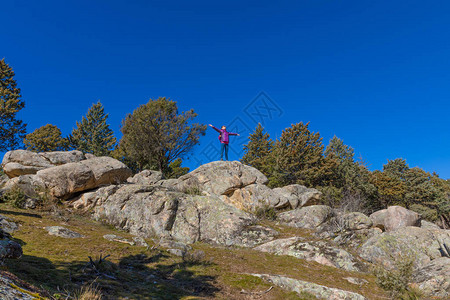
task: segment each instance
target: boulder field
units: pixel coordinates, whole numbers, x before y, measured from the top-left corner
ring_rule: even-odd
[[[436,225],[422,220],[420,215],[403,207],[392,206],[368,216],[360,212],[343,212],[321,204],[321,191],[296,184],[272,189],[266,185],[268,181],[265,175],[256,169],[236,161],[228,162],[219,161],[208,163],[177,179],[164,179],[160,172],[148,170],[133,175],[130,169],[121,162],[109,157],[95,157],[78,151],[38,153],[22,150],[7,152],[1,165],[8,179],[2,178],[3,192],[18,186],[31,199],[47,192],[51,198],[62,200],[76,212],[90,213],[93,218],[127,231],[140,238],[157,238],[167,244],[179,244],[182,248],[199,241],[214,245],[248,247],[259,251],[292,256],[347,271],[366,272],[371,264],[394,270],[399,258],[415,260],[412,283],[426,293],[443,298],[450,297],[450,230],[441,229]],[[256,217],[258,212],[272,210],[277,216],[276,225],[311,230],[316,238],[310,240],[300,236],[286,237]],[[297,282],[279,275],[253,274],[277,285],[287,285],[292,291],[301,286],[304,290],[307,283]],[[21,253],[5,234],[4,239],[0,241],[0,256],[4,252],[4,257],[20,257]],[[313,286],[311,290],[319,290],[328,295],[338,294],[342,291]],[[360,299],[360,295],[347,295],[345,299]]]

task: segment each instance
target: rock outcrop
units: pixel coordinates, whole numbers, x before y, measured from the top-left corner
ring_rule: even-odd
[[[189,173],[180,177],[177,186],[180,190],[196,184],[205,195],[231,195],[236,190],[254,184],[266,184],[268,181],[267,177],[255,168],[245,165],[237,161],[233,161],[229,162],[225,161],[215,161],[201,166]]]
[[[366,298],[361,295],[356,293],[329,287],[313,283],[295,279],[278,275],[260,274],[249,274],[258,277],[282,288],[290,291],[297,292],[300,296],[302,292],[306,292],[313,295],[319,299],[338,300],[365,300]]]
[[[370,262],[381,265],[389,269],[395,268],[397,259],[410,259],[414,260],[416,267],[421,268],[428,264],[432,260],[442,257],[447,256],[446,248],[450,248],[450,230],[435,230],[422,228],[418,227],[408,226],[390,232],[386,232],[374,236],[364,243],[358,251],[360,256],[364,259]]]
[[[413,276],[413,281],[417,287],[419,287],[424,293],[445,299],[450,299],[450,258],[446,257],[441,257],[433,260],[423,266],[416,271]]]
[[[93,189],[103,185],[117,184],[126,181],[132,174],[131,170],[121,162],[110,157],[96,157],[91,159],[68,163],[58,166],[49,167],[38,171],[33,175],[24,175],[11,179],[6,183],[5,188],[10,188],[16,185],[23,190],[28,197],[35,197],[38,191],[48,191],[53,198],[64,199],[68,199],[80,192]]]
[[[279,239],[260,245],[254,248],[255,250],[272,253],[279,255],[287,255],[310,261],[314,261],[321,264],[350,271],[361,271],[362,263],[357,261],[355,257],[346,251],[329,245],[323,241],[306,241],[300,237],[292,237],[294,238]]]
[[[223,202],[216,196],[189,195],[158,186],[130,185],[123,185],[102,204],[94,208],[94,217],[105,222],[126,230],[135,235],[146,237],[157,236],[187,243],[193,243],[197,241],[202,241],[214,244],[252,246],[257,242],[264,242],[273,238],[274,232],[253,226],[256,221],[255,217]],[[256,242],[253,242],[252,236],[256,238]]]
[[[3,158],[2,166],[6,175],[10,178],[18,177],[22,175],[35,174],[39,171],[48,168],[69,163],[82,161],[86,159],[85,155],[79,151],[70,151],[66,152],[62,151],[37,153],[25,150],[14,150],[6,153]]]

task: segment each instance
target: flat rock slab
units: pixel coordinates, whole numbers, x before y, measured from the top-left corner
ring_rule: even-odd
[[[45,227],[45,230],[51,235],[53,235],[65,238],[80,238],[84,236],[78,233],[61,226],[48,226],[50,227]]]
[[[325,241],[304,241],[304,239],[300,237],[292,237],[294,238],[279,239],[260,245],[254,249],[259,251],[271,253],[279,255],[287,255],[302,259],[309,261],[314,261],[320,264],[350,271],[360,271],[363,265],[355,259],[355,257],[346,251],[338,248],[329,246]]]
[[[112,234],[107,234],[102,237],[106,239],[106,240],[114,242],[126,243],[126,244],[139,246],[148,247],[148,245],[143,238],[139,237],[132,237],[132,240],[119,236]]]
[[[347,291],[328,287],[321,285],[305,281],[295,279],[278,275],[258,274],[248,274],[260,278],[280,287],[286,290],[293,291],[300,295],[303,291],[311,294],[315,296],[320,299],[335,300],[363,300],[368,299],[363,296],[357,293]]]

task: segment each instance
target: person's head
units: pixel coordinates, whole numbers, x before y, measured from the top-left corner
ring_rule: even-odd
[[[226,126],[224,124],[221,128],[221,129],[226,130]]]

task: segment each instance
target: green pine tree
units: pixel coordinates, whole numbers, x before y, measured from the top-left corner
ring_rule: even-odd
[[[200,136],[205,134],[206,125],[195,123],[190,123],[197,115],[192,109],[189,111],[178,113],[176,102],[164,97],[161,97],[155,100],[151,99],[148,103],[140,106],[136,109],[123,120],[121,130],[123,134],[122,139],[120,140],[118,153],[120,153],[125,160],[130,161],[137,166],[138,169],[156,169],[162,171],[166,177],[170,172],[169,165],[178,158],[182,158],[188,155],[195,145],[199,143]]]
[[[241,162],[257,169],[266,174],[269,166],[269,157],[273,147],[274,143],[270,138],[269,134],[264,132],[264,129],[259,122],[254,132],[250,134],[248,144],[244,145],[244,149],[245,153],[241,159]]]
[[[27,149],[33,151],[37,152],[58,151],[64,151],[68,149],[68,139],[61,137],[61,131],[58,127],[51,124],[48,124],[37,129],[31,133],[26,136],[23,142]]]
[[[26,105],[21,99],[20,89],[17,88],[17,84],[14,78],[15,74],[12,68],[2,59],[0,62],[0,151],[5,151],[17,148],[20,144],[26,133],[26,124],[16,118],[16,114]]]
[[[271,163],[273,167],[269,178],[272,186],[279,186],[296,183],[308,186],[320,186],[324,177],[325,169],[322,139],[319,133],[312,132],[308,129],[309,123],[304,124],[301,122],[285,129],[280,137],[275,143],[272,153],[272,161]]]
[[[81,122],[76,121],[76,128],[72,130],[69,140],[72,147],[86,153],[91,153],[97,156],[106,156],[110,155],[116,143],[116,139],[113,132],[107,123],[108,114],[105,114],[103,105],[99,101],[90,107],[85,118],[83,115]]]

